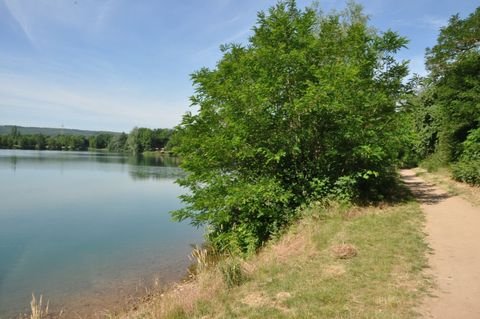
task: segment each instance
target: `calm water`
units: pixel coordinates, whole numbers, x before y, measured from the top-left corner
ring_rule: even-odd
[[[67,310],[99,307],[110,299],[117,299],[148,287],[158,277],[161,284],[182,277],[189,262],[187,257],[190,251],[190,244],[202,242],[202,232],[185,223],[173,223],[168,212],[181,206],[178,196],[183,190],[173,182],[182,173],[172,159],[139,159],[105,153],[0,150],[0,319],[24,311],[28,308],[32,293],[41,294],[51,302],[52,307],[63,307]]]

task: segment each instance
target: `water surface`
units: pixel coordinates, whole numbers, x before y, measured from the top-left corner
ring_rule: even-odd
[[[185,274],[191,244],[202,242],[202,232],[185,223],[173,223],[168,212],[181,206],[178,196],[183,190],[173,182],[182,173],[172,158],[137,158],[106,153],[0,150],[0,319],[27,310],[32,292],[42,295],[51,301],[52,306],[69,308],[77,310],[82,306],[91,307],[100,306],[109,298],[114,299],[146,288],[156,277],[162,283],[178,279]]]

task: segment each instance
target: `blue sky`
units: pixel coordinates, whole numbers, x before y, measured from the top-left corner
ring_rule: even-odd
[[[219,44],[231,42],[246,43],[256,19],[256,13],[275,4],[274,0],[177,0],[0,0],[0,123],[27,126],[60,127],[101,130],[130,131],[134,126],[151,127],[172,127],[179,123],[181,117],[189,108],[189,97],[193,92],[189,75],[204,66],[213,67],[220,57]],[[472,0],[360,0],[370,18],[371,25],[380,30],[391,29],[410,39],[409,48],[399,54],[399,58],[411,60],[411,71],[425,75],[423,60],[425,48],[434,45],[440,27],[446,24],[451,14],[458,13],[464,18],[479,4]],[[325,0],[319,2],[324,11],[343,8],[346,1]],[[311,1],[297,0],[299,7],[310,5]]]

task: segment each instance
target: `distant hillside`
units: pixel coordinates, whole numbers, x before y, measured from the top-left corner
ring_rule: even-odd
[[[40,134],[48,136],[55,136],[63,134],[64,135],[78,135],[87,136],[87,137],[104,133],[115,135],[121,134],[120,132],[102,131],[96,131],[84,130],[61,128],[50,128],[32,127],[28,127],[16,126],[19,133],[23,135]],[[13,125],[0,125],[0,135],[5,135],[10,134],[13,127]]]

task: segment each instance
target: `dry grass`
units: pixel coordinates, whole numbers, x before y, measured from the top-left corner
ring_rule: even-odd
[[[345,265],[341,264],[332,264],[334,265],[329,265],[324,268],[323,271],[323,275],[327,277],[338,277],[343,275],[346,273],[346,269]]]
[[[47,301],[47,303],[44,308],[43,305],[43,297],[41,294],[38,301],[38,303],[34,294],[32,294],[32,300],[30,304],[31,308],[31,310],[30,319],[43,319],[47,317],[49,312],[49,301]]]
[[[278,263],[289,263],[291,260],[299,258],[308,258],[314,255],[316,251],[315,245],[310,236],[305,236],[305,233],[312,231],[313,224],[304,220],[296,225],[287,233],[277,241],[267,246],[257,255],[251,261],[257,268],[262,265],[273,262]]]
[[[332,246],[331,250],[335,258],[342,259],[349,259],[354,257],[357,256],[358,251],[357,251],[356,247],[350,244],[348,244],[342,243],[344,244],[340,244]]]
[[[274,296],[270,297],[266,292],[255,291],[247,295],[240,301],[245,305],[251,308],[256,308],[267,307],[276,309],[286,315],[292,314],[292,310],[286,306],[287,301],[293,296],[288,292],[279,292]]]
[[[191,253],[189,256],[190,261],[194,263],[193,267],[190,267],[189,272],[191,277],[195,277],[197,273],[201,273],[208,269],[211,265],[212,264],[208,257],[210,257],[207,249],[198,246],[194,246]]]
[[[218,293],[227,289],[225,284],[222,279],[222,276],[218,269],[210,269],[204,268],[204,272],[197,272],[194,279],[185,283],[177,284],[173,286],[165,292],[152,295],[149,301],[138,306],[136,310],[120,316],[119,317],[124,319],[137,318],[149,319],[166,318],[181,318],[188,313],[192,313],[195,309],[197,303],[201,300],[207,300]]]

